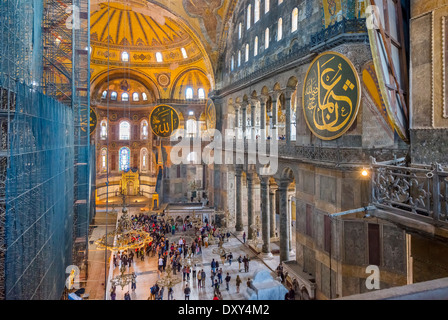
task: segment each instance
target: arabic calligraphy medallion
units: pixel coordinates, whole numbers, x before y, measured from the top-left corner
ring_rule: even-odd
[[[179,116],[176,110],[170,106],[166,105],[159,105],[154,108],[149,117],[150,121],[151,128],[154,134],[160,137],[170,137],[173,132],[179,127]]]
[[[343,135],[352,125],[356,118],[359,108],[361,99],[360,82],[356,70],[350,61],[344,56],[335,52],[325,52],[317,57],[311,64],[305,78],[303,92],[303,108],[305,119],[310,130],[319,138],[325,140],[333,140]]]

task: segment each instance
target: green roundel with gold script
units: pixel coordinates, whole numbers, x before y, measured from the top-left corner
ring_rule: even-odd
[[[360,81],[356,70],[351,62],[344,56],[335,52],[325,52],[314,59],[309,68],[304,81],[302,101],[304,116],[308,126],[315,136],[324,140],[332,140],[341,136],[351,127],[357,116],[361,99]]]
[[[151,128],[154,134],[157,136],[165,138],[166,137],[170,137],[175,130],[179,128],[179,115],[175,109],[168,105],[157,105],[152,111],[149,117]]]

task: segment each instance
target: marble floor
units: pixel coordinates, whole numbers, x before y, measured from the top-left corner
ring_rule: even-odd
[[[219,264],[222,267],[224,278],[228,272],[231,277],[230,286],[230,290],[227,292],[224,279],[220,289],[222,294],[223,300],[243,300],[248,299],[246,282],[248,278],[253,279],[254,273],[260,270],[267,270],[273,277],[277,276],[273,273],[279,262],[279,255],[274,255],[272,259],[262,260],[260,256],[246,244],[243,243],[241,235],[232,234],[229,240],[224,243],[224,248],[228,249],[232,252],[234,259],[230,266],[227,262],[223,265]],[[146,300],[150,295],[150,288],[160,277],[157,270],[157,257],[145,257],[144,262],[134,256],[134,261],[126,273],[133,272],[137,275],[137,282],[135,290],[131,290],[130,284],[122,289],[119,285],[116,290],[116,300],[123,300],[125,293],[129,291],[132,300]],[[86,288],[86,292],[91,300],[103,300],[105,297],[105,270],[109,271],[109,279],[120,274],[120,267],[114,267],[110,262],[110,256],[106,257],[104,251],[92,248],[89,252],[89,271]],[[191,289],[190,300],[213,300],[213,289],[211,286],[210,274],[211,270],[210,263],[214,257],[215,261],[220,257],[211,251],[219,246],[215,244],[207,246],[209,248],[202,247],[202,254],[198,255],[202,261],[202,267],[206,273],[205,288],[198,288],[197,283],[197,279],[191,277],[189,281],[182,281],[173,287],[174,291],[173,296],[175,300],[185,300],[184,289],[187,283]],[[237,259],[239,255],[244,256],[250,256],[249,272],[245,273],[243,267],[239,271]],[[96,228],[95,232],[92,233],[88,242],[95,248],[94,241],[102,235],[101,228]],[[235,278],[239,274],[242,281],[240,288],[240,294],[236,292]],[[189,234],[181,231],[176,233],[174,237],[177,239],[183,235],[188,236]],[[140,212],[140,208],[130,208],[130,215],[135,214]],[[163,300],[167,300],[168,292],[168,288],[165,288]],[[273,250],[278,247],[278,243],[272,243]],[[107,291],[107,299],[110,300],[110,293]],[[105,259],[108,266],[111,266],[105,268]],[[176,276],[182,277],[181,273]]]

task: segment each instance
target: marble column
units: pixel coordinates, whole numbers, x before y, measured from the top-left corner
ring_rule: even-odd
[[[267,136],[266,131],[266,99],[265,97],[261,97],[260,100],[260,135],[262,139],[266,139]]]
[[[247,121],[247,106],[245,105],[241,107],[242,115],[242,127],[243,139],[246,139]]]
[[[269,177],[262,177],[260,182],[261,204],[260,202],[261,210],[262,234],[263,245],[262,246],[262,253],[267,254],[271,253],[270,242],[270,207],[269,184]]]
[[[242,207],[243,196],[242,195],[242,169],[237,166],[235,171],[236,183],[236,219],[235,230],[238,232],[243,231]]]
[[[270,234],[270,238],[274,238],[276,237],[275,233],[276,221],[276,212],[275,214],[276,208],[276,200],[275,195],[277,188],[278,187],[271,186],[269,192],[269,201],[270,205],[269,212],[270,217],[269,221],[270,223],[269,230]]]
[[[289,234],[290,218],[289,218],[287,205],[288,205],[287,197],[287,193],[289,181],[281,181],[279,187],[279,203],[280,225],[280,262],[290,260]]]
[[[252,139],[256,140],[256,128],[255,130],[256,124],[256,120],[255,122],[256,115],[255,115],[257,100],[253,100],[252,99],[250,108],[251,114],[251,135]]]
[[[285,91],[285,107],[286,115],[285,126],[286,144],[289,145],[291,140],[291,98],[292,92],[288,91]]]
[[[254,195],[254,177],[253,173],[248,173],[247,176],[247,188],[248,200],[247,198],[248,204],[248,235],[247,239],[250,240],[255,239],[253,238],[257,235],[254,235],[254,231],[251,226],[255,223],[255,216]]]

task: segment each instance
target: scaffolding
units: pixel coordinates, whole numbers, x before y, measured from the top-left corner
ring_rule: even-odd
[[[86,270],[88,227],[93,215],[92,196],[93,168],[95,153],[90,143],[89,121],[90,107],[90,39],[90,2],[86,0],[46,0],[42,1],[26,0],[1,0],[0,5],[0,262],[0,299],[59,299],[64,290],[67,267],[74,264],[81,270]]]

